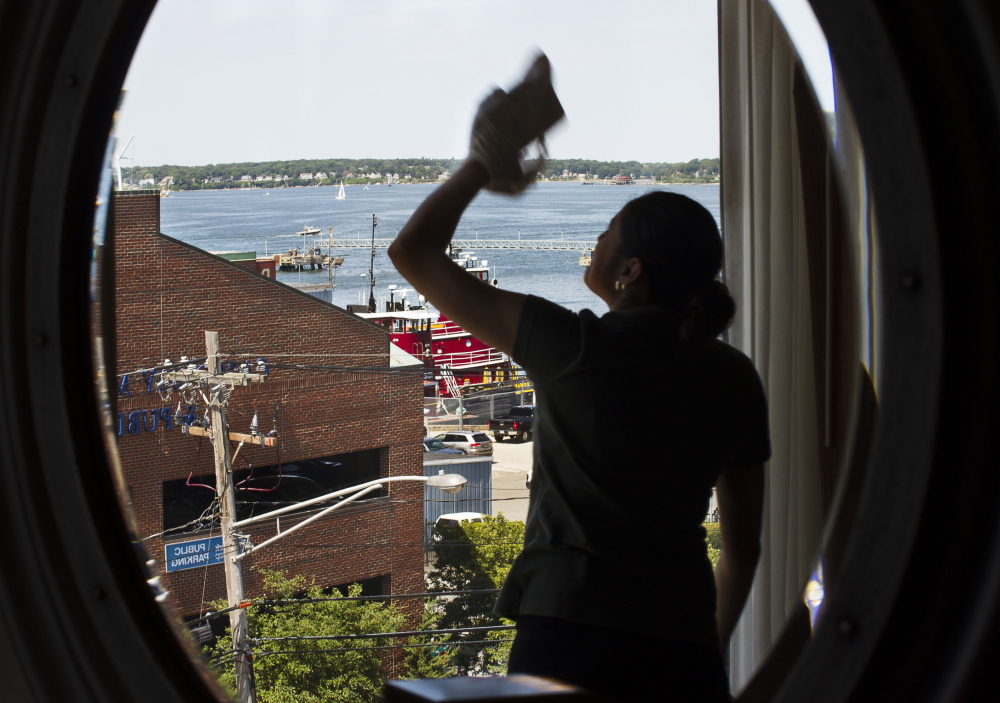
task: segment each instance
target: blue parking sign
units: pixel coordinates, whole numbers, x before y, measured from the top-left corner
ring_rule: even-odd
[[[165,545],[165,557],[166,571],[169,572],[206,566],[223,562],[223,546],[221,537],[213,537],[196,540],[172,543]]]

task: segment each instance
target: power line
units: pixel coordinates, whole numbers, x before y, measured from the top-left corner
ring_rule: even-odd
[[[495,626],[482,626],[429,630],[416,630],[385,633],[362,633],[339,635],[293,635],[281,637],[267,637],[253,638],[255,643],[264,642],[291,641],[363,640],[372,639],[437,635],[446,635],[467,633],[514,630],[517,625],[497,625]]]
[[[499,644],[513,641],[512,637],[499,639],[479,640],[461,640],[426,643],[386,645],[375,645],[359,647],[350,647],[328,648],[301,650],[281,650],[277,651],[255,650],[255,657],[259,660],[269,655],[296,654],[338,653],[374,650],[392,650],[433,647],[451,647],[478,644]],[[229,654],[212,660],[216,665],[226,663],[233,656]]]
[[[371,505],[405,505],[417,503],[439,503],[456,505],[469,502],[482,502],[487,503],[528,500],[530,496],[517,496],[502,498],[460,498],[452,500],[442,499],[419,499],[405,500],[378,498],[356,501],[346,510],[341,513],[341,517],[352,514],[351,507],[363,507]],[[237,501],[237,506],[251,506],[270,507],[292,505],[298,501]],[[147,540],[174,531],[180,530],[204,520],[200,517],[182,525],[168,528],[159,533],[143,538]],[[286,516],[307,518],[321,511],[325,508],[289,512]],[[206,525],[210,530],[215,521]],[[197,529],[186,534],[197,533]],[[254,517],[252,512],[248,517]]]
[[[351,596],[320,598],[290,599],[281,599],[265,600],[252,602],[245,606],[240,605],[206,614],[198,618],[186,622],[187,625],[213,619],[241,607],[264,607],[274,605],[303,605],[312,603],[327,602],[366,601],[381,601],[411,599],[429,597],[449,597],[461,595],[494,594],[499,593],[500,589],[480,589],[449,591],[432,591],[408,594],[392,594],[365,596]]]

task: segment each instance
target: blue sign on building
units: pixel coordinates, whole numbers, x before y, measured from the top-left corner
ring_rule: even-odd
[[[192,541],[172,543],[165,545],[165,557],[166,571],[169,572],[206,566],[223,562],[223,546],[221,537],[211,537]]]

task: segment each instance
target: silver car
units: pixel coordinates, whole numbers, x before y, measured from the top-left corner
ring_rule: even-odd
[[[468,455],[493,455],[493,442],[489,436],[482,432],[464,431],[440,433],[435,438],[441,441],[445,446],[459,450]]]

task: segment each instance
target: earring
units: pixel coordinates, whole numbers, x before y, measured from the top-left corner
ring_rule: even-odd
[[[622,291],[624,290],[626,286],[620,281],[616,280],[614,284],[614,289],[617,291]]]

